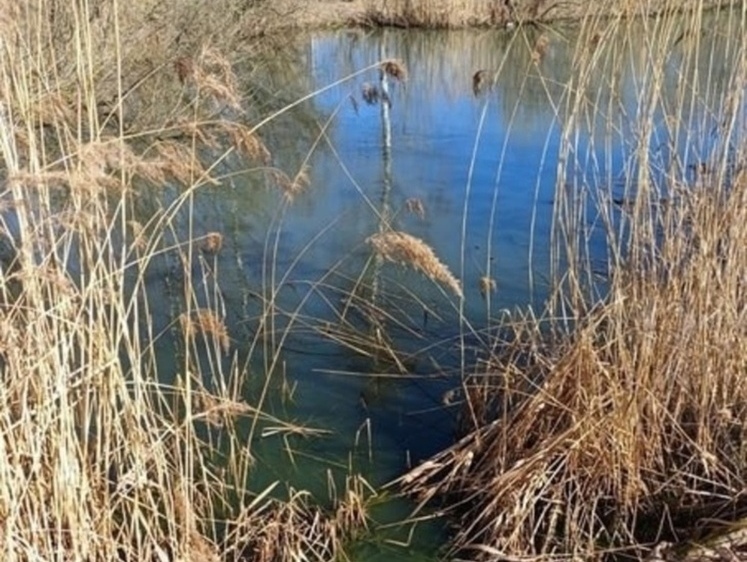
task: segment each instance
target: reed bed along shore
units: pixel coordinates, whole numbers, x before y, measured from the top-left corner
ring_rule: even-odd
[[[362,13],[351,16],[353,20],[366,25],[382,26],[435,28],[496,27],[526,23],[547,23],[567,20],[578,21],[588,17],[628,18],[642,16],[646,17],[664,13],[714,8],[734,4],[734,0],[677,0],[659,0],[644,2],[637,1],[601,0],[595,2],[542,0],[360,0],[359,5]]]
[[[398,480],[400,485],[424,504],[437,504],[455,517],[454,549],[464,558],[480,560],[621,559],[692,560],[738,560],[745,541],[734,529],[744,527],[747,463],[744,446],[747,423],[747,254],[746,203],[747,179],[745,100],[747,12],[743,4],[731,6],[720,43],[730,63],[724,91],[716,96],[697,76],[715,76],[701,37],[705,4],[690,14],[641,22],[647,29],[645,44],[617,43],[611,37],[627,34],[625,20],[589,19],[582,23],[573,72],[557,114],[563,131],[555,202],[554,294],[544,314],[525,313],[505,325],[464,380],[463,439]],[[632,112],[618,100],[588,86],[592,76],[613,76],[629,63],[643,69]],[[616,160],[605,140],[620,134],[628,167],[624,186],[613,187],[612,172],[601,163]],[[605,289],[601,293],[589,241],[600,233],[606,241]],[[624,108],[631,122],[621,128],[638,133],[625,136],[614,117]],[[576,139],[587,134],[591,144],[580,147]],[[577,166],[578,161],[591,162],[592,173]],[[673,88],[663,86],[674,75]]]
[[[304,172],[286,174],[271,166],[273,158],[255,123],[279,102],[252,83],[257,45],[248,39],[262,34],[261,19],[238,3],[141,1],[124,6],[115,1],[39,1],[3,3],[0,9],[0,204],[0,558],[7,561],[62,560],[260,561],[336,559],[346,537],[365,524],[366,485],[353,474],[323,511],[304,493],[277,482],[259,490],[247,485],[254,467],[253,436],[267,421],[279,437],[313,435],[311,429],[278,419],[263,411],[263,402],[247,403],[245,389],[252,376],[270,379],[280,362],[273,349],[265,354],[266,372],[253,373],[252,360],[239,361],[227,324],[216,258],[223,248],[223,232],[200,232],[193,223],[194,200],[199,191],[222,188],[221,164],[231,158],[241,173],[267,175],[268,188],[277,187],[284,205],[307,186]],[[176,285],[172,318],[166,327],[156,328],[154,299],[164,299],[148,282],[151,264],[168,252],[181,269],[169,282]],[[176,193],[171,201],[142,216],[143,188],[149,185]],[[172,336],[175,364],[165,365],[156,348]],[[250,349],[266,351],[261,328]],[[239,78],[225,52],[245,65]],[[272,303],[265,302],[263,315],[271,315]]]
[[[283,437],[315,435],[314,429],[272,417],[263,407],[270,380],[283,370],[283,343],[290,326],[279,329],[276,285],[259,289],[263,308],[248,354],[262,356],[263,372],[236,358],[215,258],[223,251],[225,233],[194,228],[194,200],[202,190],[223,188],[222,164],[230,159],[277,191],[281,210],[310,187],[306,169],[279,170],[257,124],[279,100],[262,98],[262,85],[252,85],[253,67],[239,77],[228,53],[251,66],[253,39],[275,25],[233,3],[143,1],[125,9],[115,1],[34,1],[3,4],[0,13],[0,149],[2,155],[0,235],[0,557],[4,560],[97,560],[266,561],[342,559],[346,540],[368,528],[367,501],[376,492],[353,472],[325,508],[283,482],[252,490],[247,484],[256,464],[254,438],[264,424]],[[643,554],[662,541],[683,541],[743,515],[745,479],[744,430],[747,419],[745,312],[747,180],[742,132],[747,56],[740,34],[724,34],[725,51],[732,59],[729,94],[717,100],[693,78],[704,55],[699,38],[705,1],[682,20],[652,19],[645,45],[604,41],[633,25],[619,18],[584,20],[573,75],[557,108],[563,135],[556,204],[555,291],[543,317],[527,312],[484,348],[480,361],[463,374],[464,438],[399,480],[405,490],[425,502],[439,502],[457,523],[454,547],[478,559],[592,558],[616,553]],[[613,115],[617,96],[602,97],[588,87],[593,74],[619,71],[631,49],[639,54],[646,79],[636,93],[635,136],[625,139],[633,165],[619,217],[619,197],[574,178],[577,136],[592,115]],[[409,265],[461,298],[461,283],[422,240],[384,228],[367,239],[381,259]],[[149,266],[167,251],[180,266],[173,317],[162,333],[154,327]],[[700,145],[689,125],[700,107],[717,120],[715,142],[702,146],[702,159],[676,159],[664,170],[650,153],[665,131],[671,146]],[[591,202],[608,240],[609,277],[604,299],[598,299],[584,228]],[[143,185],[178,186],[174,200],[144,217],[137,213]],[[683,64],[677,96],[665,99],[662,86],[674,48]],[[175,338],[177,369],[167,375],[156,351],[166,332]],[[343,322],[330,336],[356,349],[388,345],[386,338],[353,339]],[[264,390],[257,403],[247,403],[247,380],[260,377]],[[746,8],[732,4],[730,24],[744,32]],[[480,283],[485,295],[496,289],[488,276]],[[181,220],[190,225],[183,236],[175,225]],[[538,39],[528,51],[543,55]],[[610,120],[607,134],[621,134]],[[391,60],[381,70],[394,74]]]

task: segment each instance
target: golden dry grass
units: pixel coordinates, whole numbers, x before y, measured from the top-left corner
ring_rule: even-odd
[[[390,26],[406,28],[416,27],[429,28],[461,28],[478,26],[505,27],[508,23],[523,24],[546,23],[565,20],[577,21],[587,17],[599,17],[616,19],[640,16],[648,16],[675,11],[686,11],[692,9],[714,8],[731,4],[731,0],[700,0],[696,3],[685,0],[653,0],[645,2],[638,0],[601,0],[594,2],[571,1],[567,2],[553,2],[541,0],[513,0],[509,2],[502,0],[362,0],[361,14],[348,14],[347,18],[368,25]]]
[[[460,283],[449,270],[447,266],[440,261],[431,247],[421,240],[404,232],[396,231],[391,231],[373,235],[366,240],[378,255],[388,261],[412,268],[422,273],[431,279],[442,284],[460,298],[463,296]]]
[[[253,48],[247,37],[262,31],[250,16],[233,3],[143,1],[124,8],[115,2],[68,2],[37,0],[0,6],[0,152],[6,189],[0,196],[2,244],[0,279],[0,519],[0,560],[18,560],[329,560],[340,555],[343,539],[361,519],[362,500],[359,485],[327,511],[314,506],[304,493],[292,493],[284,500],[268,497],[274,488],[248,490],[248,476],[253,469],[252,439],[237,427],[270,422],[273,433],[307,435],[312,430],[266,415],[262,403],[248,404],[244,395],[247,373],[239,367],[221,300],[203,296],[220,294],[222,281],[216,266],[224,242],[222,233],[180,229],[177,224],[193,207],[196,191],[223,184],[216,167],[232,154],[244,172],[262,174],[272,157],[249,118],[251,104],[226,52],[244,55]],[[146,281],[151,263],[165,253],[181,268],[171,280],[180,296],[170,316],[177,356],[166,374],[156,349],[167,335],[154,333],[152,302],[161,298]],[[176,199],[152,216],[136,215],[147,183],[173,186]],[[290,199],[309,184],[305,168],[280,188]],[[191,278],[195,267],[207,268],[213,266],[200,293]]]
[[[641,559],[665,541],[685,543],[729,530],[728,520],[741,524],[746,514],[747,465],[743,444],[747,429],[747,290],[747,177],[744,173],[744,123],[736,118],[744,101],[743,81],[747,73],[747,53],[737,39],[744,31],[744,13],[734,8],[720,20],[738,31],[724,35],[719,51],[733,58],[723,92],[716,92],[698,83],[693,73],[710,73],[709,53],[695,41],[688,46],[677,40],[683,30],[703,26],[700,9],[682,19],[667,17],[648,21],[646,53],[634,57],[647,81],[635,95],[634,130],[648,132],[641,137],[621,139],[637,158],[641,171],[625,185],[625,210],[621,214],[609,186],[564,189],[569,170],[560,169],[555,205],[554,293],[542,318],[529,314],[506,325],[500,339],[491,339],[479,363],[465,376],[463,419],[465,436],[452,447],[412,470],[398,482],[423,503],[434,502],[456,517],[454,548],[470,559],[610,559],[623,555]],[[616,46],[598,40],[599,29],[625,34],[626,24],[596,20],[584,22],[563,111],[563,138],[569,140],[561,161],[577,149],[573,140],[580,130],[594,138],[582,122],[594,91],[585,89],[593,73],[614,72],[627,62]],[[656,184],[651,160],[655,110],[664,112],[671,135],[698,142],[682,124],[692,102],[711,108],[722,118],[718,145],[709,156],[705,171],[694,180],[686,162],[678,164]],[[581,202],[591,200],[605,238],[611,273],[603,300],[592,291],[591,234],[579,235],[590,212]],[[663,81],[674,48],[689,65],[680,77],[689,86],[688,97],[670,98]],[[538,41],[532,47],[540,59],[546,46]],[[612,115],[613,103],[603,108]]]

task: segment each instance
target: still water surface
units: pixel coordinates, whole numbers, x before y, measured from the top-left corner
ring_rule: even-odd
[[[309,165],[310,187],[280,214],[278,194],[262,186],[263,174],[236,177],[229,188],[197,196],[196,232],[223,231],[226,243],[215,259],[231,332],[238,345],[253,338],[259,313],[261,287],[280,284],[276,303],[286,314],[277,316],[276,334],[291,326],[283,343],[284,374],[272,388],[265,407],[281,417],[332,431],[329,435],[292,441],[292,456],[278,437],[259,440],[256,486],[284,479],[325,499],[330,474],[340,484],[351,466],[376,487],[453,441],[458,409],[442,405],[444,394],[459,384],[452,374],[459,364],[460,302],[424,276],[387,263],[377,270],[365,239],[379,231],[383,208],[389,213],[391,226],[423,239],[463,283],[463,315],[476,332],[498,322],[504,311],[531,305],[541,309],[550,276],[553,210],[558,187],[588,190],[590,203],[601,186],[610,197],[624,197],[636,170],[628,139],[635,133],[637,94],[646,64],[632,53],[614,78],[601,74],[591,80],[588,122],[580,128],[566,177],[558,179],[562,121],[575,31],[552,31],[548,48],[536,65],[529,49],[536,35],[517,36],[505,31],[366,33],[358,30],[312,35],[301,50],[303,70],[319,94],[302,108],[313,117],[297,137],[286,128],[270,126],[275,162],[292,176],[305,161]],[[713,35],[697,60],[683,60],[674,48],[665,83],[675,97],[685,86],[702,93],[702,104],[717,96],[728,70],[729,48],[717,46],[724,36]],[[409,548],[395,547],[384,539],[406,540],[408,530],[380,533],[359,548],[355,560],[431,560],[443,536],[438,524],[420,527]],[[323,335],[343,323],[365,335],[371,332],[363,311],[366,303],[382,308],[391,345],[400,350],[406,376],[390,360],[373,361],[362,342],[345,344]],[[368,105],[360,94],[366,83],[377,84],[378,70],[355,74],[383,58],[399,58],[409,70],[406,83],[391,83],[391,158],[384,155],[382,105]],[[706,159],[713,143],[708,138],[718,114],[691,105],[682,112],[695,134],[675,139],[676,153],[684,162]],[[585,222],[591,260],[603,280],[606,270],[605,233],[592,211]],[[501,70],[493,90],[475,96],[472,75],[479,69]],[[391,500],[373,513],[384,524],[406,515],[410,505]],[[664,150],[651,155],[663,175],[673,154]],[[486,300],[480,290],[480,278],[494,278],[497,290]],[[708,69],[694,83],[683,79],[685,66]],[[424,214],[410,212],[407,201],[419,200]],[[665,135],[665,113],[655,134]],[[351,303],[347,296],[360,289],[362,297]],[[629,36],[620,40],[629,47],[635,40]],[[480,338],[468,335],[469,346]],[[708,54],[722,48],[719,58]]]

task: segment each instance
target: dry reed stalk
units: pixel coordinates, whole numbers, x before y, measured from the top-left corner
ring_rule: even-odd
[[[440,282],[448,288],[456,295],[462,299],[463,295],[460,283],[449,270],[437,257],[431,247],[421,240],[406,233],[397,231],[392,231],[373,235],[366,241],[374,248],[375,252],[387,260],[402,265],[410,267],[422,273],[431,279]]]
[[[718,518],[741,520],[747,510],[743,493],[747,480],[743,446],[747,417],[745,322],[747,315],[747,180],[743,147],[718,148],[705,178],[686,181],[687,164],[672,165],[677,170],[659,184],[649,180],[658,164],[647,159],[658,137],[634,139],[632,150],[642,169],[619,200],[629,211],[617,221],[599,204],[614,275],[609,279],[603,300],[589,290],[590,262],[575,257],[590,250],[594,239],[584,234],[588,199],[597,191],[556,191],[557,260],[569,259],[569,266],[557,269],[557,300],[551,300],[547,321],[530,317],[514,324],[509,339],[491,339],[466,386],[463,414],[468,433],[463,439],[403,477],[400,483],[423,502],[446,499],[455,517],[455,546],[472,559],[607,559],[617,555],[641,559],[660,540],[695,540],[719,527]],[[652,132],[658,110],[677,125],[688,115],[687,103],[702,104],[726,123],[738,116],[732,86],[745,81],[747,62],[738,42],[726,37],[724,51],[735,53],[724,95],[712,95],[712,84],[695,81],[690,73],[716,75],[714,66],[682,72],[694,91],[687,102],[665,97],[664,69],[670,70],[670,47],[681,30],[664,17],[647,24],[645,64],[634,129]],[[600,40],[592,50],[584,40],[577,47],[577,68],[568,84],[567,139],[590,134],[580,126],[588,77],[604,57],[618,58],[612,74],[630,62]],[[743,124],[723,133],[724,138],[744,138]],[[589,21],[582,37],[595,37],[600,21]],[[685,25],[699,30],[698,13],[687,18]],[[570,140],[564,162],[579,147]],[[572,322],[554,321],[559,311]],[[704,50],[701,61],[718,55]],[[601,35],[606,37],[617,28],[610,26]],[[630,139],[623,137],[620,142],[629,149]],[[671,154],[680,154],[672,140]],[[561,168],[559,179],[571,171]]]
[[[223,370],[230,341],[225,321],[210,309],[180,318],[185,337],[212,339],[215,345],[186,345],[182,359],[196,370],[182,384],[168,385],[156,353],[164,334],[154,334],[153,284],[146,282],[149,264],[163,251],[162,240],[181,237],[179,222],[193,200],[194,188],[211,180],[199,157],[232,141],[240,152],[263,162],[269,159],[266,149],[244,124],[226,121],[242,114],[240,89],[229,63],[215,50],[196,48],[210,36],[220,37],[230,53],[235,27],[222,25],[237,13],[200,0],[189,2],[189,9],[148,1],[120,9],[112,2],[30,2],[0,3],[0,154],[7,191],[3,197],[0,230],[14,233],[9,264],[0,251],[0,350],[3,379],[0,394],[0,536],[0,560],[226,560],[231,547],[216,530],[223,522],[230,529],[254,498],[246,483],[252,464],[245,433],[234,429],[234,417],[260,412],[243,403],[244,372]],[[306,498],[294,497],[275,503],[274,534],[265,533],[273,515],[260,512],[244,531],[271,554],[266,559],[329,559],[341,552],[339,531],[317,508],[305,508]],[[187,187],[154,216],[145,209],[136,176],[159,185],[172,178]],[[182,296],[192,303],[204,298],[185,273]],[[304,428],[272,418],[278,431],[305,435]],[[206,239],[209,253],[221,249],[220,234],[211,232]],[[202,379],[221,389],[220,396],[202,395]],[[220,291],[214,278],[201,287],[215,296]],[[122,241],[139,250],[133,263]],[[307,181],[303,170],[293,182],[298,186]],[[247,558],[260,559],[257,551],[246,549]],[[216,0],[219,6],[235,8],[235,3]],[[226,449],[240,452],[226,461]],[[184,100],[197,90],[202,99]],[[185,248],[190,240],[173,240]]]

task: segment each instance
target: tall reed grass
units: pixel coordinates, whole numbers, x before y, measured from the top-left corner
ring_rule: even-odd
[[[747,9],[734,3],[716,19],[705,20],[705,3],[693,3],[693,12],[675,16],[677,1],[662,4],[669,15],[647,20],[588,18],[581,23],[571,76],[557,108],[561,139],[554,206],[554,290],[546,311],[538,318],[530,311],[503,326],[464,381],[464,437],[450,448],[411,471],[398,482],[423,503],[437,502],[456,517],[454,547],[473,560],[503,560],[644,558],[674,541],[673,559],[725,559],[743,548],[743,537],[730,531],[743,525],[747,471],[744,443],[747,424],[747,333],[747,271],[745,103]],[[631,67],[638,73],[637,89],[627,101],[589,85],[600,76],[617,77]],[[606,277],[601,291],[592,243],[605,240]],[[717,50],[708,51],[700,36],[707,20],[721,32]],[[717,66],[716,51],[729,61],[724,90],[711,89]],[[615,177],[613,162],[626,162],[623,186]],[[632,26],[645,27],[645,41],[632,42]],[[623,154],[610,153],[619,140]]]
[[[0,9],[0,153],[2,157],[0,319],[0,558],[9,561],[56,560],[330,560],[339,555],[343,539],[365,520],[366,487],[351,474],[347,488],[326,512],[314,505],[304,492],[283,491],[277,482],[260,491],[247,486],[254,464],[252,445],[256,426],[269,419],[276,434],[310,435],[310,429],[270,417],[260,404],[247,404],[245,389],[253,368],[236,360],[214,257],[222,251],[224,234],[194,229],[194,199],[199,191],[221,185],[220,164],[230,157],[241,159],[245,173],[265,173],[273,158],[252,121],[260,110],[224,52],[245,58],[254,47],[246,39],[263,30],[249,26],[258,12],[245,12],[239,3],[161,2],[74,1],[36,0],[4,3]],[[171,254],[182,269],[175,277],[177,310],[168,329],[176,335],[176,365],[164,366],[155,349],[166,336],[153,325],[154,298],[148,279],[151,264],[161,255]],[[136,213],[145,184],[178,186],[174,202],[145,218]],[[286,182],[287,176],[271,169],[286,199],[292,198],[308,183],[303,170]],[[175,225],[185,217],[190,227],[184,236]],[[263,335],[259,334],[251,349],[262,349]],[[263,314],[272,316],[272,302]],[[277,354],[267,360],[277,366]]]
[[[493,26],[502,27],[519,24],[539,24],[567,20],[575,21],[588,17],[608,17],[612,18],[646,16],[675,11],[687,11],[693,8],[704,9],[733,4],[732,0],[700,0],[696,2],[663,0],[644,2],[637,1],[601,0],[594,2],[557,2],[541,0],[365,0],[365,22],[370,25],[390,26],[408,28],[412,27],[431,28],[459,28],[479,26]]]

